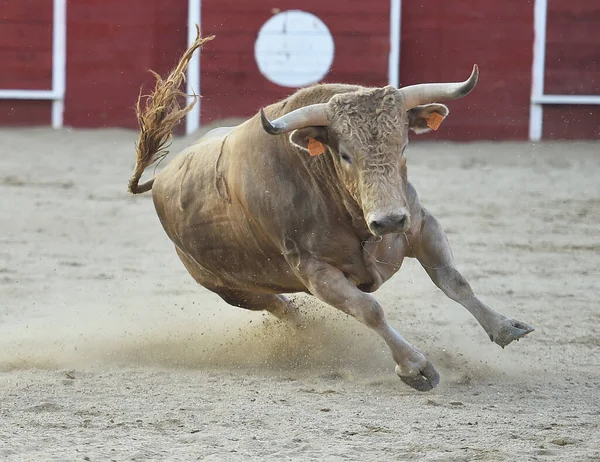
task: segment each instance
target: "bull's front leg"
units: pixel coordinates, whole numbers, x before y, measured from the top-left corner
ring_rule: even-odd
[[[448,297],[464,306],[477,320],[487,333],[491,340],[503,348],[512,342],[532,332],[534,328],[523,322],[515,320],[493,310],[480,301],[473,292],[468,282],[455,267],[452,252],[447,238],[441,226],[435,217],[427,211],[423,209],[423,220],[420,233],[416,239],[410,242],[416,257],[429,275],[432,280]]]
[[[359,290],[354,284],[350,282],[340,270],[327,264],[312,260],[301,265],[302,276],[308,288],[313,295],[328,304],[352,316],[379,334],[387,344],[397,365],[395,371],[402,381],[413,388],[420,391],[428,391],[434,388],[439,382],[439,375],[424,355],[411,345],[395,330],[388,324],[381,306],[374,297]]]

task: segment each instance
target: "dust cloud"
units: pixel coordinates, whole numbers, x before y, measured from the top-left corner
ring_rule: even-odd
[[[62,318],[60,313],[39,322],[29,319],[26,325],[13,324],[0,341],[0,371],[36,369],[92,369],[149,367],[172,369],[224,369],[266,374],[285,374],[296,377],[321,375],[359,380],[394,380],[393,361],[385,343],[373,332],[353,319],[305,295],[296,295],[291,298],[301,312],[302,326],[294,326],[278,320],[268,313],[249,312],[218,301],[201,305],[192,321],[184,317],[166,316],[162,319],[138,317],[141,307],[131,306],[129,311],[117,316],[97,316],[91,323],[88,316],[72,316]],[[482,334],[479,326],[470,323],[464,326],[446,326],[438,336],[420,335],[419,342],[412,342],[438,368],[446,382],[467,384],[474,380],[508,377],[512,372],[530,366],[524,358],[517,355],[506,357],[496,345],[481,346]],[[401,333],[402,326],[392,321]]]
[[[302,326],[292,326],[278,320],[267,313],[252,313],[220,303],[210,307],[204,306],[193,323],[179,317],[158,324],[151,319],[144,321],[105,316],[91,323],[85,318],[54,319],[36,323],[29,320],[27,325],[13,325],[10,331],[0,341],[0,371],[34,368],[48,368],[52,369],[115,366],[151,366],[171,368],[229,368],[292,371],[311,371],[339,373],[345,369],[373,371],[391,366],[386,347],[375,334],[352,319],[305,296],[295,296],[295,302],[303,314]]]

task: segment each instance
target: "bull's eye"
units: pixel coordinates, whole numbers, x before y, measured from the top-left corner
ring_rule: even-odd
[[[340,154],[341,159],[346,162],[349,163],[351,163],[351,159],[350,158],[346,153],[342,152]]]

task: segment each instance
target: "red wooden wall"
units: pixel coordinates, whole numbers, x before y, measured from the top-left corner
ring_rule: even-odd
[[[48,0],[0,0],[0,89],[17,89],[50,90],[52,82],[52,2]],[[51,104],[47,101],[16,101],[0,99],[0,125],[33,125],[50,123]]]
[[[256,113],[261,106],[274,102],[291,94],[295,90],[275,85],[261,75],[254,58],[254,44],[261,26],[276,12],[294,9],[299,9],[316,15],[327,25],[335,41],[335,57],[329,73],[323,81],[330,82],[361,83],[367,85],[379,86],[387,84],[389,43],[389,0],[371,2],[360,0],[337,1],[311,0],[280,0],[276,2],[269,0],[242,1],[238,0],[202,0],[202,28],[205,34],[216,34],[216,39],[208,44],[202,55],[202,75],[201,86],[203,123],[231,116],[248,116]]]
[[[473,92],[463,99],[449,102],[450,114],[438,132],[420,136],[421,139],[429,138],[460,140],[485,139],[527,139],[528,135],[533,33],[533,0],[510,1],[480,0],[464,2],[433,1],[429,2],[418,2],[404,1],[402,10],[401,85],[438,81],[463,81],[469,76],[473,64],[478,63],[480,70],[480,80]]]
[[[476,62],[481,70],[480,83],[470,96],[448,104],[452,113],[438,132],[419,137],[423,139],[527,139],[528,130],[533,38],[533,0],[502,2],[495,0],[474,0],[462,2],[434,1],[427,2],[403,1],[400,80],[403,86],[423,82],[464,80]],[[276,86],[261,75],[254,58],[254,45],[259,29],[277,10],[300,9],[318,15],[333,33],[336,51],[332,68],[324,81],[387,85],[389,42],[389,1],[339,0],[252,0],[202,0],[202,32],[218,36],[202,53],[202,123],[207,123],[225,117],[252,115],[262,106],[289,95],[293,89]],[[64,124],[77,127],[114,126],[136,128],[133,108],[141,84],[149,90],[153,82],[148,68],[164,74],[173,66],[185,48],[187,32],[187,0],[67,0],[67,86]],[[600,94],[600,5],[597,0],[549,0],[546,93]],[[2,65],[0,88],[51,89],[52,5],[51,0],[0,0],[0,58]],[[599,138],[600,106],[544,106],[544,138]],[[50,101],[0,101],[0,125],[50,124]]]
[[[506,3],[493,0],[482,0],[477,2],[403,2],[401,49],[401,84],[406,85],[423,82],[464,80],[469,74],[474,63],[480,64],[481,79],[476,91],[463,100],[450,103],[451,115],[440,131],[428,136],[443,139],[527,139],[528,132],[533,33],[533,0]],[[206,122],[228,116],[253,114],[261,106],[288,95],[292,90],[273,85],[261,75],[254,61],[254,42],[261,25],[271,16],[272,1],[240,2],[233,0],[203,0],[203,28],[206,33],[215,33],[217,37],[202,54],[202,121]],[[325,80],[368,85],[387,85],[389,44],[389,1],[374,2],[356,1],[342,3],[305,0],[301,8],[320,17],[331,30],[336,46],[335,62]],[[298,8],[297,0],[288,0],[277,3],[282,10]]]
[[[67,89],[65,105],[65,124],[77,127],[94,127],[113,126],[137,128],[133,109],[141,85],[145,83],[149,91],[154,81],[148,70],[152,69],[162,74],[168,72],[176,63],[186,46],[187,28],[187,0],[69,0],[67,7],[67,37],[68,49],[67,72]]]
[[[600,95],[600,2],[596,0],[579,0],[573,1],[549,0],[548,9],[545,84],[545,94],[559,94]],[[544,105],[543,139],[600,139],[600,105],[583,106],[569,105]]]
[[[161,0],[67,0],[67,84],[64,119],[64,125],[78,127],[97,127],[112,126],[137,128],[133,109],[140,87],[144,82],[149,90],[153,82],[149,69],[162,73],[168,72],[185,49],[187,33],[187,0],[173,0],[169,2]],[[0,76],[0,89],[51,89],[52,59],[52,0],[1,0],[0,59],[3,64]],[[51,101],[0,100],[0,125],[46,125],[50,123]]]

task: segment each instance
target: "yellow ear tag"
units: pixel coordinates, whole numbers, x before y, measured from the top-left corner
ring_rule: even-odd
[[[427,126],[433,130],[438,130],[438,129],[442,122],[444,118],[444,117],[439,114],[435,112],[432,112],[426,119]]]
[[[323,154],[325,151],[324,145],[320,142],[313,138],[309,138],[308,144],[307,148],[309,152],[310,156],[317,156]]]

